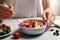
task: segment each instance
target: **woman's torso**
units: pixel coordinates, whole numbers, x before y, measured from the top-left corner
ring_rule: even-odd
[[[41,10],[40,10],[41,8],[40,8],[40,3],[38,3],[39,1],[38,0],[16,0],[16,5],[15,5],[15,13],[17,17],[36,17],[41,15]],[[37,8],[37,7],[39,7]],[[38,4],[37,4],[38,3]],[[38,11],[39,10],[39,11]]]

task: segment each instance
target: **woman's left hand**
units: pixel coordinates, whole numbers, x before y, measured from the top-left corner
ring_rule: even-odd
[[[13,6],[12,5],[8,5],[0,4],[0,21],[7,20],[7,19],[11,19],[14,14],[13,10]]]
[[[51,9],[52,8],[47,8],[44,12],[43,16],[43,20],[46,21],[47,26],[51,25],[55,18],[55,15]]]

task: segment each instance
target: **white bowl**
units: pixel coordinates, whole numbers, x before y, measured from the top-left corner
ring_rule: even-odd
[[[37,35],[43,33],[46,29],[46,25],[42,26],[44,27],[36,28],[30,28],[32,29],[28,28],[27,28],[19,26],[19,27],[21,31],[22,32],[26,34],[33,35]],[[24,21],[23,19],[22,23]]]

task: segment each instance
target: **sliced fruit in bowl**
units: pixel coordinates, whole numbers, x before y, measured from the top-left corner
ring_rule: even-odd
[[[2,24],[0,27],[0,37],[3,37],[8,35],[12,33],[11,30],[13,29],[11,27],[5,24]]]
[[[29,19],[27,20],[22,21],[24,22],[20,22],[19,26],[30,28],[37,28],[42,27],[46,24],[41,21],[36,19]]]

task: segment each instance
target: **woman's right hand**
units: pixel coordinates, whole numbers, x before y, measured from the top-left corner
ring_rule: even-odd
[[[13,6],[11,5],[7,5],[1,4],[0,7],[0,21],[6,20],[11,18],[14,14],[13,10]]]
[[[46,21],[47,26],[51,25],[55,19],[55,15],[51,8],[47,8],[44,12],[43,16],[43,20]]]

